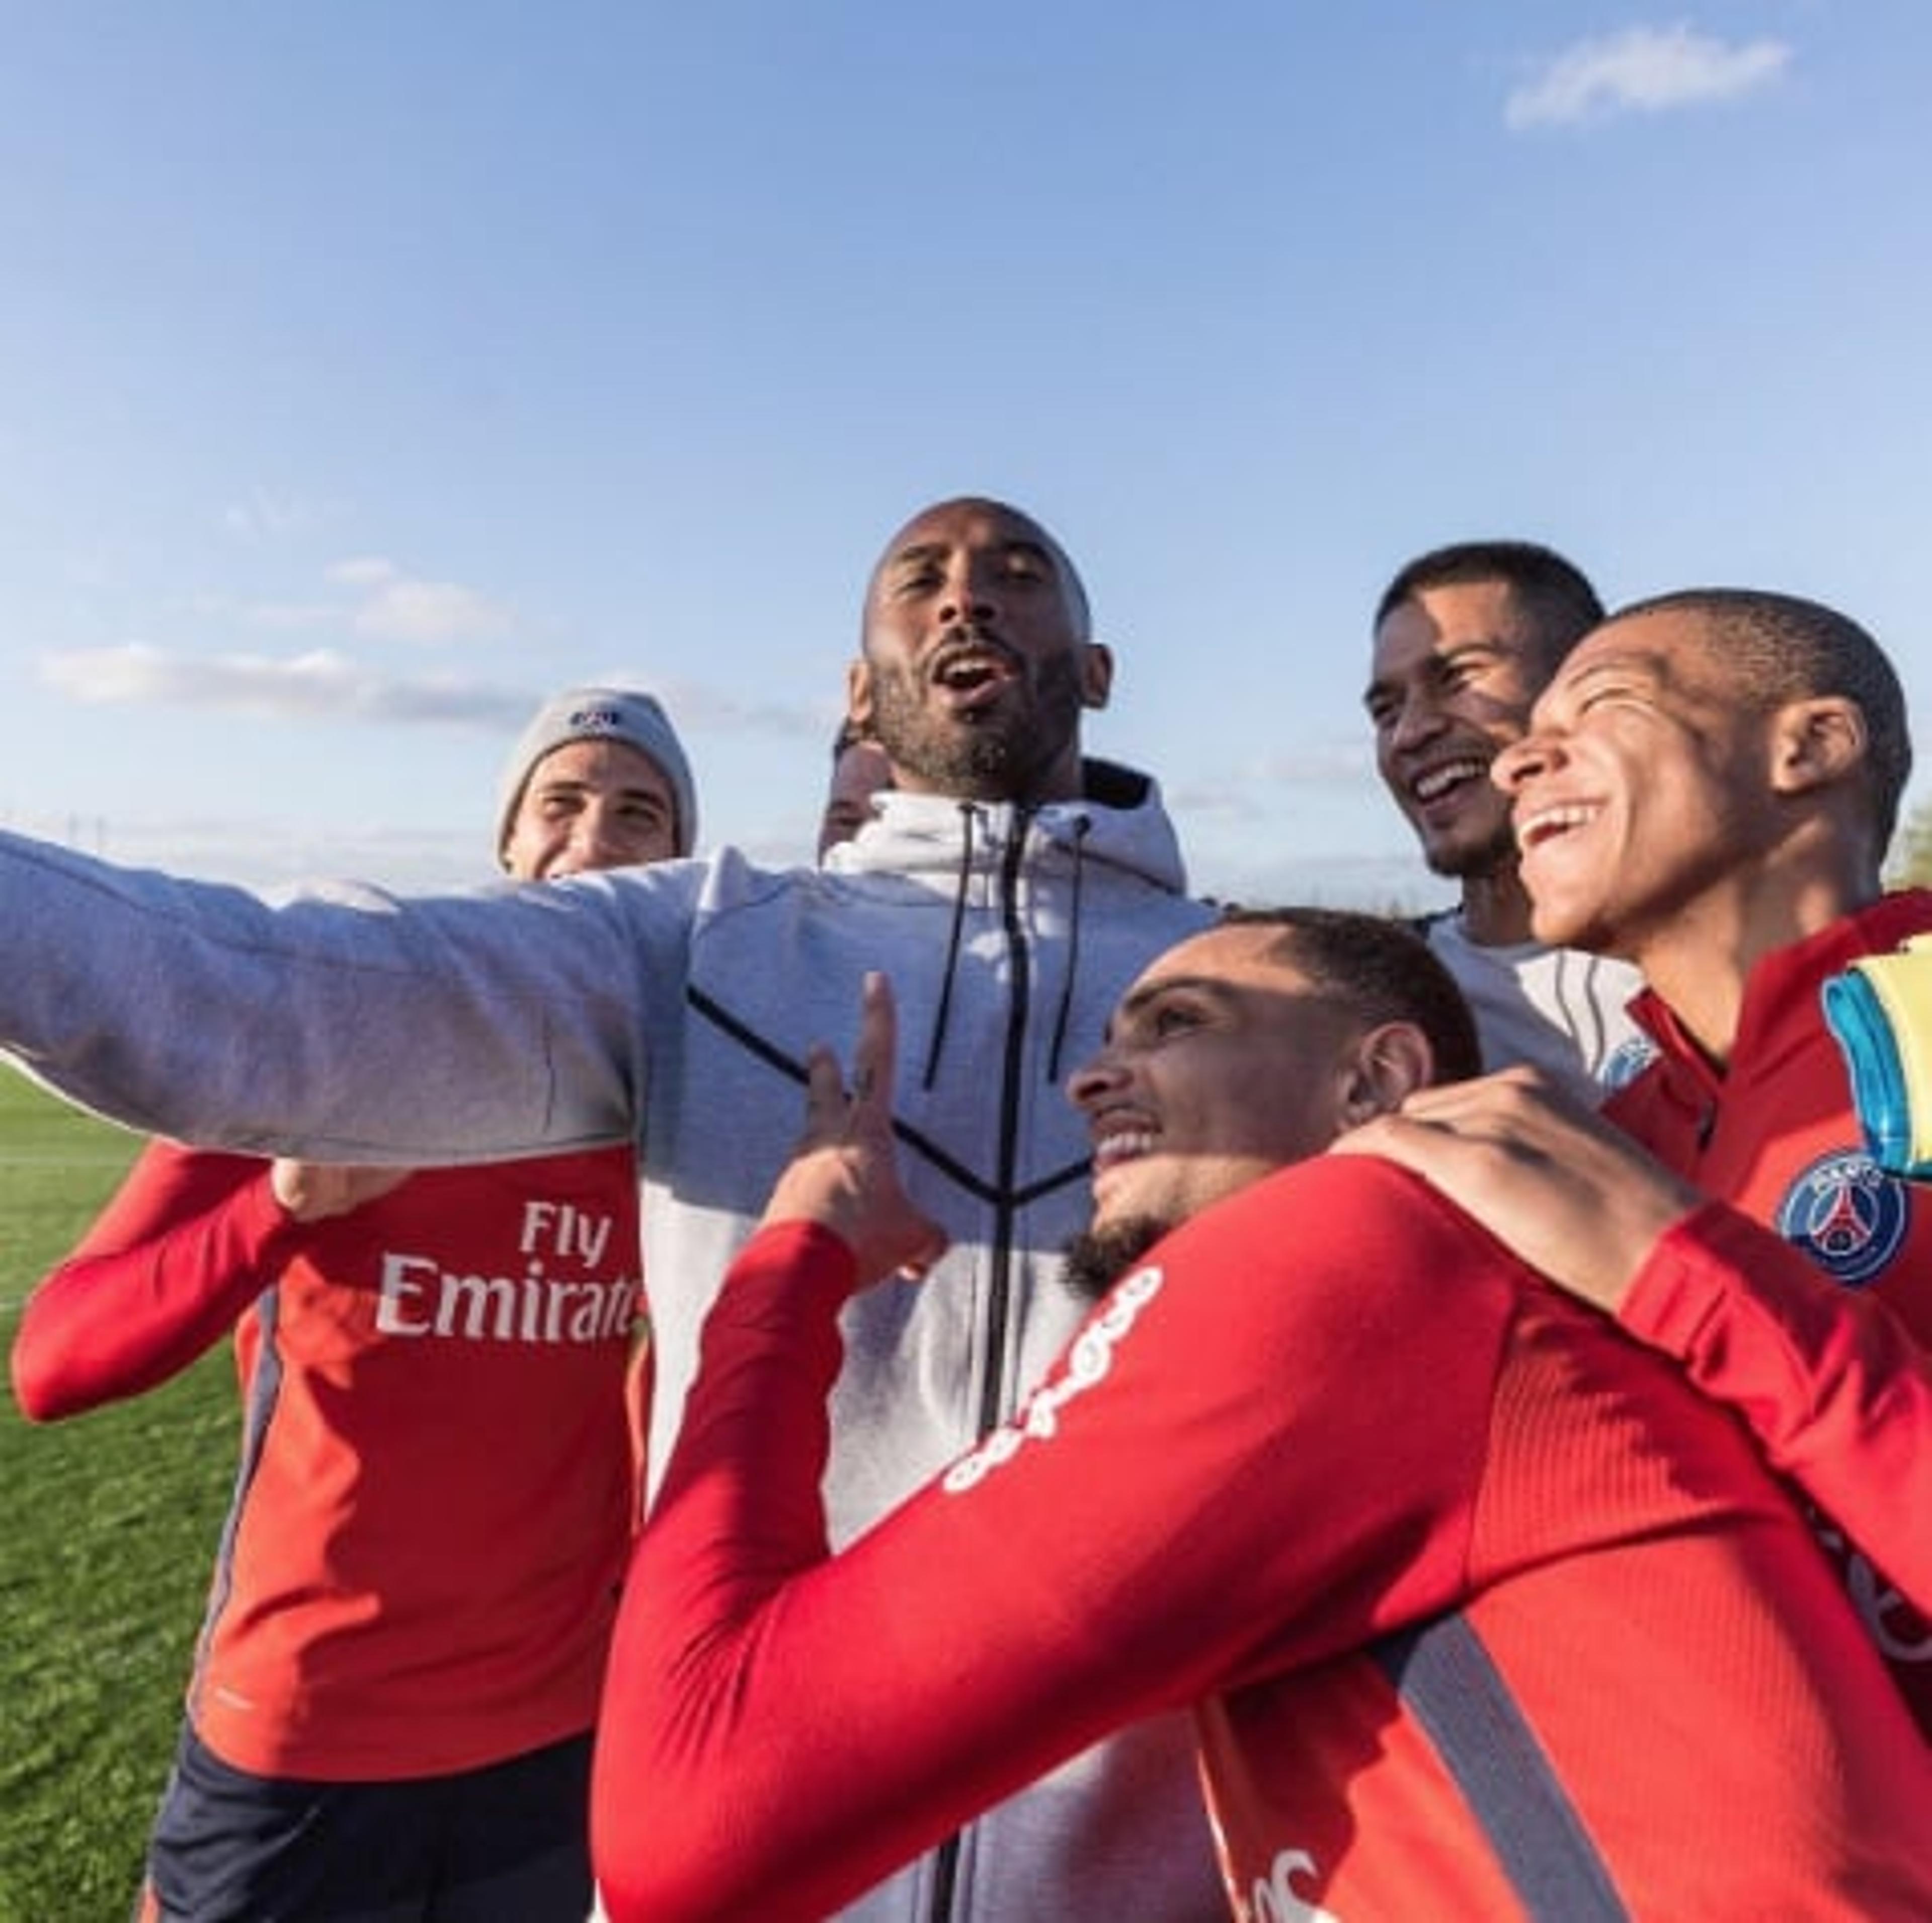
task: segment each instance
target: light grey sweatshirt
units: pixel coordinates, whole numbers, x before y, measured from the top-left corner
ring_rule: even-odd
[[[635,1136],[644,1173],[643,1223],[657,1367],[650,1459],[662,1468],[694,1367],[702,1317],[797,1137],[806,1049],[824,1039],[849,1059],[864,970],[886,972],[899,1006],[897,1112],[907,1186],[950,1236],[950,1251],[924,1283],[868,1289],[849,1307],[826,1494],[834,1544],[844,1542],[1004,1417],[1077,1325],[1083,1310],[1058,1282],[1058,1251],[1088,1209],[1085,1131],[1065,1094],[1066,1076],[1096,1050],[1112,1003],[1148,959],[1210,918],[1186,895],[1175,840],[1151,781],[1090,762],[1087,799],[1028,810],[889,793],[878,819],[817,869],[761,869],[734,852],[540,885],[402,900],[356,885],[309,888],[279,899],[122,870],[18,838],[0,836],[0,1045],[70,1099],[134,1126],[207,1146],[359,1163],[484,1161]],[[1108,1743],[998,1810],[846,1913],[872,1923],[1064,1923],[1088,1918],[1196,1923],[1224,1918],[1184,1721],[1175,1719]]]

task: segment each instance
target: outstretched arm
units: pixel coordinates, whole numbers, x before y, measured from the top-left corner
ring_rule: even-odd
[[[37,1078],[73,1101],[146,1132],[240,1152],[375,1164],[475,1163],[619,1141],[631,1134],[643,1080],[643,1005],[658,993],[680,996],[696,875],[656,867],[545,885],[404,899],[351,884],[321,885],[273,901],[232,887],[135,871],[0,832],[0,1044]]]
[[[1704,1197],[1594,1113],[1573,1104],[1528,1071],[1516,1071],[1426,1091],[1342,1140],[1338,1151],[1384,1156],[1420,1174],[1556,1283],[1613,1313],[1628,1331],[1678,1359],[1702,1392],[1736,1409],[1751,1427],[1769,1462],[1798,1484],[1922,1612],[1932,1607],[1932,1358],[1880,1299],[1834,1288],[1795,1246],[1737,1210]]]

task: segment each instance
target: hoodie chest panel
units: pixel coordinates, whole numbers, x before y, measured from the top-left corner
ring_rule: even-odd
[[[1112,1002],[1148,959],[1204,918],[1205,910],[1139,882],[1085,888],[1077,954],[1067,937],[1070,891],[1057,879],[1002,898],[992,876],[975,874],[956,942],[950,894],[893,876],[808,882],[710,922],[695,941],[675,1088],[654,1064],[653,1134],[670,1152],[653,1156],[644,1218],[654,1322],[661,1336],[658,1428],[664,1431],[695,1361],[698,1322],[797,1137],[806,1049],[823,1038],[849,1061],[862,973],[878,968],[891,978],[899,1013],[896,1106],[907,1186],[952,1239],[947,1255],[921,1285],[886,1284],[862,1294],[846,1315],[847,1361],[834,1403],[834,1458],[828,1486],[837,1533],[870,1518],[976,1439],[991,1407],[1003,1415],[1078,1325],[1082,1307],[1058,1283],[1059,1250],[1089,1212],[1086,1131],[1065,1094],[1066,1073],[1096,1050]],[[1058,1080],[1049,1076],[1053,1032],[1071,960],[1075,981]],[[950,978],[951,992],[931,1086],[925,1071]]]
[[[1048,1078],[1052,1020],[1064,988],[1068,957],[1064,891],[1020,888],[1004,901],[995,876],[975,874],[956,942],[952,901],[928,888],[882,882],[808,889],[719,920],[694,946],[675,1158],[685,1168],[753,1153],[757,1179],[736,1206],[756,1206],[794,1140],[801,1113],[803,1065],[810,1045],[823,1040],[848,1062],[856,1030],[860,983],[868,969],[887,974],[897,1002],[899,1044],[894,1110],[906,1134],[908,1179],[952,1227],[955,1208],[977,1210],[1085,1160],[1084,1133],[1059,1080]],[[1069,1060],[1098,1044],[1100,994],[1110,999],[1119,985],[1102,943],[1084,984],[1070,1025]]]

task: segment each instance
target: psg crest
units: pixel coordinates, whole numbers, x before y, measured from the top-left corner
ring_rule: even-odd
[[[1861,1150],[1849,1149],[1831,1152],[1815,1160],[1795,1179],[1779,1206],[1775,1222],[1779,1233],[1799,1248],[1841,1285],[1862,1287],[1880,1275],[1905,1240],[1910,1218],[1910,1194],[1906,1183],[1888,1174]]]

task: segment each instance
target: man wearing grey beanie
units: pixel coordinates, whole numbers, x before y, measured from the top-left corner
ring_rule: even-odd
[[[58,1418],[152,1387],[234,1329],[244,1412],[244,1463],[219,1553],[180,1746],[151,1845],[144,1917],[465,1917],[474,1923],[580,1923],[592,1902],[586,1814],[591,1730],[616,1589],[637,1509],[633,1432],[640,1429],[648,1356],[633,1334],[640,1302],[637,1167],[627,1142],[508,1164],[419,1172],[215,1153],[152,1143],[98,1224],[26,1305],[13,1357],[16,1395],[30,1416]],[[603,686],[566,689],[537,711],[505,764],[495,825],[497,861],[518,881],[546,880],[688,854],[696,832],[696,797],[682,744],[651,696]]]
[[[908,1151],[908,1185],[950,1245],[922,1284],[874,1289],[849,1311],[823,1493],[830,1538],[842,1544],[1005,1419],[1081,1323],[1082,1305],[1060,1283],[1060,1248],[1085,1218],[1090,1150],[1064,1080],[1098,1049],[1112,1003],[1150,958],[1210,918],[1187,894],[1175,835],[1150,777],[1082,753],[1083,713],[1106,706],[1114,669],[1066,552],[1037,520],[999,501],[961,497],[926,508],[892,536],[867,580],[848,708],[886,748],[892,777],[868,823],[818,867],[772,870],[735,851],[528,889],[401,900],[364,888],[311,891],[292,902],[146,875],[0,834],[0,1040],[71,1098],[182,1138],[318,1158],[420,1165],[634,1141],[639,1152],[655,1374],[649,1464],[658,1472],[695,1367],[704,1316],[794,1143],[808,1051],[821,1041],[849,1055],[862,976],[885,970],[901,1011],[896,1125]],[[1185,1720],[1171,1718],[1115,1738],[982,1818],[842,1913],[864,1923],[1060,1923],[1087,1917],[1189,1923],[1226,1916]],[[623,1812],[648,1834],[648,1808]]]
[[[640,691],[595,685],[567,689],[544,703],[526,726],[506,760],[499,793],[497,853],[506,870],[525,880],[692,853],[695,845],[698,814],[695,789],[682,746],[656,699]],[[545,825],[573,829],[542,855],[530,852]],[[614,860],[572,860],[572,849],[608,846],[620,855]],[[529,806],[531,783],[542,770],[550,798]],[[579,765],[614,771],[586,785],[579,778]],[[640,836],[644,854],[624,853],[632,836]],[[512,843],[520,834],[526,852],[513,859]],[[559,799],[560,778],[567,778],[572,792]],[[598,752],[601,744],[618,750],[615,758]]]

